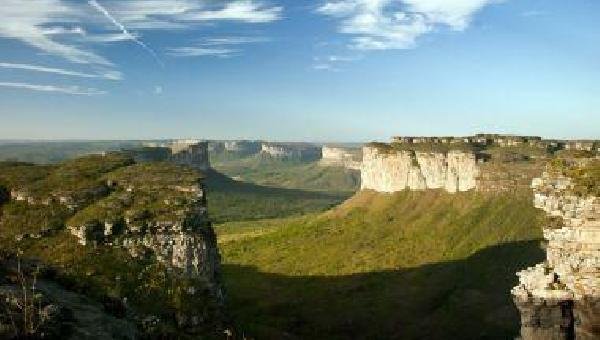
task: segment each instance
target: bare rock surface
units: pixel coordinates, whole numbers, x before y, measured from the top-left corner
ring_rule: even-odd
[[[520,283],[512,289],[513,299],[521,314],[521,337],[525,340],[558,339],[600,339],[600,197],[576,194],[572,190],[574,186],[572,178],[545,173],[542,177],[533,180],[532,185],[534,192],[534,205],[543,210],[557,222],[544,228],[544,238],[546,242],[546,261],[517,273]]]
[[[365,146],[363,150],[363,161],[361,169],[361,189],[369,189],[381,192],[393,192],[407,190],[443,189],[449,192],[467,191],[476,188],[476,181],[479,171],[474,153],[453,150],[446,153],[403,151],[405,150],[385,150],[372,146]]]

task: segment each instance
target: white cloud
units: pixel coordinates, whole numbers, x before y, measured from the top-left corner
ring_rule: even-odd
[[[95,0],[83,1],[51,0],[2,0],[0,7],[0,37],[18,40],[48,54],[61,57],[75,63],[94,64],[112,66],[111,62],[99,55],[82,47],[86,43],[101,42],[105,43],[132,40],[152,54],[157,55],[140,39],[140,35],[128,30],[188,29],[218,21],[232,21],[253,24],[271,22],[280,19],[283,7],[269,5],[265,2],[256,0],[228,0],[224,1],[202,0],[138,0],[134,1],[112,0],[99,1]],[[119,32],[114,31],[115,26]]]
[[[223,20],[240,21],[250,23],[265,23],[279,20],[282,9],[280,6],[271,7],[249,0],[241,0],[227,3],[222,8],[211,10],[202,10],[183,14],[178,16],[177,19],[188,21],[214,21]]]
[[[136,34],[131,33],[127,34],[119,33],[106,33],[104,34],[100,34],[86,35],[81,39],[84,41],[90,42],[105,43],[109,43],[126,41],[130,41],[132,36],[137,39],[139,36]]]
[[[219,48],[205,47],[195,47],[187,46],[185,47],[178,47],[169,49],[168,55],[175,57],[192,57],[211,56],[216,57],[227,58],[232,56],[240,50],[225,48],[217,47]]]
[[[54,41],[51,37],[56,33],[56,29],[48,31],[48,26],[58,23],[77,22],[81,14],[77,9],[58,0],[31,0],[27,1],[17,0],[2,0],[0,7],[0,36],[19,40],[44,52],[62,57],[76,63],[111,65],[108,60],[94,53],[66,43]]]
[[[4,38],[18,41],[32,47],[38,52],[67,60],[73,63],[88,64],[95,70],[116,67],[112,62],[89,48],[92,43],[112,43],[124,41],[133,41],[147,51],[162,65],[156,53],[142,40],[139,31],[182,29],[190,29],[223,21],[251,24],[267,23],[280,19],[283,7],[268,4],[271,0],[89,0],[0,0],[0,39]],[[169,54],[175,56],[207,56],[228,57],[237,55],[239,50],[228,47],[236,45],[259,42],[261,38],[227,37],[223,38],[207,38],[203,43],[170,49]],[[86,78],[121,79],[121,73],[117,71],[84,72],[20,63],[4,63],[3,68],[17,69],[61,75]],[[63,88],[50,85],[33,85],[26,83],[2,83],[4,87],[18,87],[41,91],[49,91],[79,94],[87,94],[86,90],[76,87]]]
[[[361,56],[348,56],[332,55],[322,57],[313,57],[313,69],[317,70],[336,71],[341,71],[339,66],[342,64],[356,61],[361,59]]]
[[[329,1],[318,8],[317,12],[341,21],[339,28],[339,32],[353,36],[351,48],[366,50],[405,49],[414,48],[417,38],[432,31],[440,26],[444,26],[457,31],[466,29],[477,12],[487,5],[499,0],[356,0],[338,0]]]
[[[148,29],[180,29],[189,28],[195,25],[213,21],[233,21],[249,23],[267,23],[280,19],[282,7],[278,6],[270,6],[262,2],[251,0],[217,1],[201,0],[142,0],[132,1],[113,0],[105,2],[105,7],[110,8],[115,17],[130,28],[143,30]]]
[[[53,26],[54,27],[43,28],[41,32],[45,35],[85,35],[86,33],[85,29],[81,27],[77,26],[73,27]]]
[[[102,14],[116,26],[120,30],[122,35],[126,38],[134,42],[141,47],[146,51],[162,66],[164,65],[154,50],[149,47],[149,46],[133,35],[126,29],[124,25],[117,20],[101,5],[95,0],[89,0],[88,3],[95,9]]]
[[[0,62],[0,68],[8,69],[21,70],[49,73],[70,76],[86,78],[97,78],[111,80],[122,80],[122,74],[118,71],[105,71],[101,73],[95,74],[85,73],[57,68],[46,67],[42,66],[25,64],[11,63]]]
[[[84,95],[88,96],[95,95],[101,95],[107,92],[99,90],[92,88],[82,88],[78,86],[69,86],[65,87],[52,85],[44,85],[24,83],[8,82],[0,82],[0,87],[5,87],[38,91],[45,92],[54,92],[75,95]]]
[[[263,37],[218,37],[216,38],[208,38],[203,40],[201,44],[206,46],[217,45],[237,45],[244,44],[259,43],[266,42],[270,41],[269,38]]]
[[[242,50],[230,47],[246,44],[259,43],[269,41],[269,39],[265,37],[258,37],[230,36],[228,37],[219,37],[202,39],[193,46],[187,46],[171,48],[168,53],[170,56],[179,57],[188,57],[211,56],[226,58],[240,55],[241,51]]]

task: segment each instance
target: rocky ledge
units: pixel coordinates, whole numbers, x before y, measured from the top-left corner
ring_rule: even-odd
[[[532,186],[534,193],[534,205],[546,212],[552,222],[544,228],[544,238],[546,242],[546,261],[517,273],[520,283],[511,290],[514,301],[521,314],[521,337],[525,340],[558,339],[600,339],[600,197],[587,193],[575,192],[575,180],[562,174],[546,172],[541,178],[533,179]],[[579,174],[589,179],[585,172],[580,170]]]

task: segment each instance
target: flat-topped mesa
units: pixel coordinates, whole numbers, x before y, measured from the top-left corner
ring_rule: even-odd
[[[600,166],[597,161],[576,170],[564,173],[544,173],[542,177],[533,180],[532,185],[534,192],[534,205],[543,210],[551,217],[551,225],[544,227],[543,235],[546,242],[546,261],[518,273],[519,284],[512,289],[513,299],[521,314],[521,336],[523,340],[560,339],[600,339],[600,199],[597,194],[599,183]],[[570,177],[575,175],[579,178]]]
[[[321,151],[322,157],[319,165],[328,166],[339,166],[355,170],[361,170],[362,154],[362,148],[354,148],[331,146],[323,146]]]
[[[203,142],[195,140],[180,140],[174,142],[169,145],[170,151],[171,149],[170,161],[176,164],[185,165],[204,171],[209,169],[210,165],[208,149],[208,142]]]
[[[398,150],[387,144],[372,144],[363,147],[363,160],[361,170],[361,189],[369,189],[381,192],[393,192],[407,190],[443,189],[449,192],[466,191],[476,188],[476,181],[479,171],[475,154],[467,151],[451,150],[447,152],[423,152],[407,150]]]
[[[308,161],[316,160],[321,158],[321,149],[313,145],[304,143],[262,143],[261,148],[261,154],[277,159],[297,160]]]
[[[226,141],[224,144],[224,150],[228,152],[235,153],[243,155],[252,155],[256,154],[260,152],[262,143],[259,141],[238,140],[234,141]]]
[[[473,136],[453,137],[455,136],[417,136],[413,137],[405,136],[397,136],[392,138],[392,143],[405,144],[464,144],[481,147],[495,146],[503,148],[525,146],[556,151],[559,150],[595,151],[600,151],[600,141],[596,140],[564,140],[544,139],[538,136],[530,136],[491,134],[480,133]]]
[[[200,170],[205,171],[210,168],[210,163],[208,149],[208,142],[191,139],[186,140],[177,140],[166,143],[155,143],[157,142],[144,143],[143,147],[130,150],[124,150],[124,152],[129,154],[138,162],[167,161],[176,164],[185,165]]]

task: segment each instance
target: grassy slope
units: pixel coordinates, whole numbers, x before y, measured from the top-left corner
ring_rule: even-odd
[[[264,158],[259,155],[244,158],[232,159],[225,161],[211,162],[214,168],[232,178],[239,178],[244,181],[265,186],[316,191],[345,192],[345,193],[357,191],[360,183],[360,175],[358,171],[350,170],[339,167],[322,167],[316,162],[282,161]]]
[[[339,167],[321,167],[316,162],[282,161],[269,159],[258,156],[241,157],[230,154],[211,155],[212,166],[217,170],[208,172],[206,184],[209,191],[209,209],[211,217],[218,223],[225,222],[287,217],[319,212],[329,209],[351,196],[359,187],[359,173]]]
[[[260,338],[279,338],[285,336],[309,338],[371,338],[375,337],[414,338],[507,338],[514,335],[518,328],[517,314],[510,300],[509,288],[516,283],[515,271],[540,260],[542,254],[538,247],[540,215],[532,206],[529,193],[497,195],[474,193],[449,194],[435,191],[422,192],[404,192],[387,196],[364,191],[332,211],[318,216],[270,221],[253,226],[248,223],[232,223],[219,229],[225,277],[234,316],[248,332]]]
[[[269,187],[234,180],[216,171],[209,171],[207,175],[206,184],[208,191],[208,206],[210,217],[217,223],[236,221],[253,221],[268,218],[275,218],[304,215],[308,213],[321,212],[338,204],[350,196],[350,193],[327,192]]]

